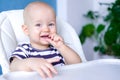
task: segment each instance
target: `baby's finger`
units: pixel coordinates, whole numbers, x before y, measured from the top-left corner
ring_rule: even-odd
[[[54,37],[54,41],[60,41],[61,40],[60,37],[56,36]]]
[[[46,78],[46,76],[42,69],[38,68],[40,69],[36,69],[36,70],[44,80]]]
[[[46,66],[42,66],[41,68],[44,72],[49,78],[52,78],[52,71]]]
[[[57,73],[56,69],[51,65],[53,64],[47,64],[46,66],[48,67],[51,72],[52,73],[57,74]]]
[[[53,67],[51,63],[56,62],[60,61],[60,58],[49,58],[51,59],[47,59],[47,62],[51,64],[48,64],[46,65],[50,70],[52,72],[55,74],[57,74],[57,72],[55,68]]]
[[[54,39],[54,35],[52,34],[50,34],[49,37],[52,41]]]
[[[46,39],[51,45],[53,42],[53,40],[51,39]]]

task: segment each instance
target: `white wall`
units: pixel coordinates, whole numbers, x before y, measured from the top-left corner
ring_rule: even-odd
[[[67,0],[57,0],[57,16],[61,18],[66,21],[68,16],[67,15]]]
[[[68,16],[67,14],[68,18],[68,22],[72,25],[73,25],[78,34],[79,34],[80,31],[82,27],[87,21],[83,16],[83,14],[84,14],[89,10],[93,9],[93,5],[90,4],[93,4],[93,0],[88,1],[84,0],[69,0],[68,3]]]

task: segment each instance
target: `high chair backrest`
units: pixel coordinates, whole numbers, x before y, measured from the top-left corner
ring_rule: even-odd
[[[29,41],[28,37],[24,34],[21,28],[21,26],[23,23],[23,10],[12,10],[8,11],[4,11],[0,13],[0,58],[1,56],[0,61],[0,63],[2,67],[3,73],[3,74],[8,72],[9,70],[9,61],[8,61],[13,50],[16,48],[17,44],[25,42],[29,42]],[[75,31],[72,27],[72,26],[67,23],[66,22],[61,20],[57,18],[57,28],[58,34],[60,34],[63,38],[64,39],[66,44],[76,51],[80,56],[83,62],[85,62],[86,61],[82,48],[81,44],[79,40],[78,36]]]

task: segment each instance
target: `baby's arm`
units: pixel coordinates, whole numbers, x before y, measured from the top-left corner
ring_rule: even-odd
[[[47,76],[51,78],[52,77],[52,73],[57,74],[57,72],[54,67],[53,67],[51,63],[59,61],[60,60],[55,58],[53,59],[54,58],[49,59],[37,58],[31,58],[21,59],[21,60],[17,58],[14,58],[12,62],[10,64],[10,70],[13,71],[37,71],[43,79],[44,78]]]
[[[64,58],[67,65],[68,64],[73,64],[82,62],[80,57],[75,51],[65,44],[63,40],[60,36],[56,34],[52,34],[51,36],[50,34],[50,39],[47,40],[51,43],[49,44],[52,44],[55,48],[59,49],[58,50]]]
[[[58,48],[58,49],[64,58],[67,65],[68,64],[73,64],[82,62],[79,55],[73,50],[68,46],[64,44],[62,45]]]

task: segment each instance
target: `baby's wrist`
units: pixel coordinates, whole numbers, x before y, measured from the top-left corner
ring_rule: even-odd
[[[62,43],[58,46],[57,47],[58,50],[63,49],[67,46],[63,43]]]

